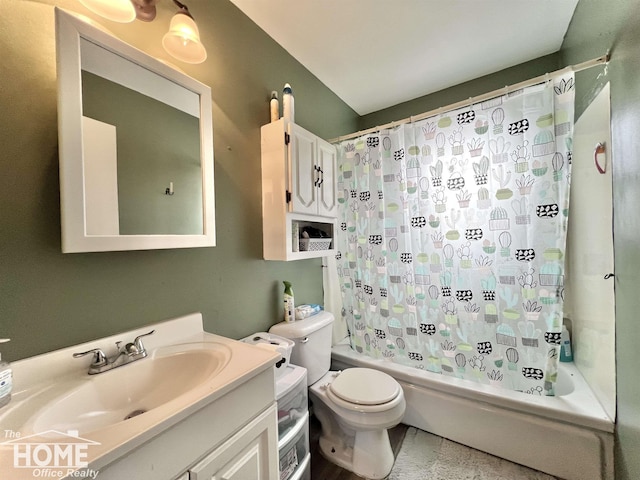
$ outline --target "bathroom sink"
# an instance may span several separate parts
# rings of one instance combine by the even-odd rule
[[[123,422],[169,403],[203,385],[223,369],[231,357],[231,351],[228,346],[213,342],[198,342],[161,347],[153,351],[145,358],[97,375],[83,375],[80,381],[75,380],[70,382],[69,389],[62,394],[50,400],[31,417],[30,424],[31,429],[36,432],[55,432],[77,431],[81,434],[97,430]]]
[[[65,465],[64,472],[52,468],[53,477],[85,477],[90,472],[99,472],[103,480],[130,477],[131,465],[136,466],[135,478],[154,480],[160,475],[174,478],[222,442],[248,421],[250,412],[257,414],[269,406],[274,399],[273,369],[280,356],[275,350],[261,348],[205,331],[201,313],[193,313],[16,361],[12,364],[14,381],[11,402],[0,410],[0,423],[6,439],[0,441],[0,472],[5,473],[5,466],[21,464],[8,473],[0,476],[20,480],[33,479],[34,469],[28,465],[46,466],[41,473],[56,465]],[[78,357],[78,353],[101,351],[114,366],[117,352],[125,351],[142,336],[146,356],[98,373],[89,374],[96,362],[90,355]]]

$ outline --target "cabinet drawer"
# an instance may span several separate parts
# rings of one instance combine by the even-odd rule
[[[277,380],[276,385],[276,392],[278,412],[278,434],[280,440],[302,420],[308,410],[308,404],[307,373],[305,368],[293,365],[289,365],[284,375]]]
[[[311,480],[311,457],[310,453],[309,453],[294,472],[289,478],[288,480]]]

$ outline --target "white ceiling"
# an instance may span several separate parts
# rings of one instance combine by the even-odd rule
[[[360,115],[379,110],[558,51],[561,45],[578,0],[230,0],[243,12]]]

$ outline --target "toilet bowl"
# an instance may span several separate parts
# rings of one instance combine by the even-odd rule
[[[360,368],[353,368],[342,372],[329,372],[309,388],[314,413],[321,424],[322,429],[319,441],[320,450],[327,459],[340,466],[361,476],[371,479],[381,479],[386,477],[392,469],[394,457],[390,444],[387,429],[396,426],[403,418],[406,405],[402,388],[392,377],[376,370]]]
[[[367,368],[351,368],[340,372],[330,371],[332,315],[326,311],[305,319],[289,323],[285,322],[272,326],[269,332],[294,341],[294,345],[291,355],[291,364],[306,367],[312,411],[321,423],[320,450],[328,460],[358,475],[371,479],[384,479],[390,472],[395,461],[386,430],[401,422],[405,412],[406,404],[401,386],[390,376],[383,372]]]

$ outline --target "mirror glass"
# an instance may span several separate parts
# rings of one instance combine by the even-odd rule
[[[69,13],[56,9],[59,132],[63,252],[74,252],[215,246],[213,174],[213,150],[210,88]]]

